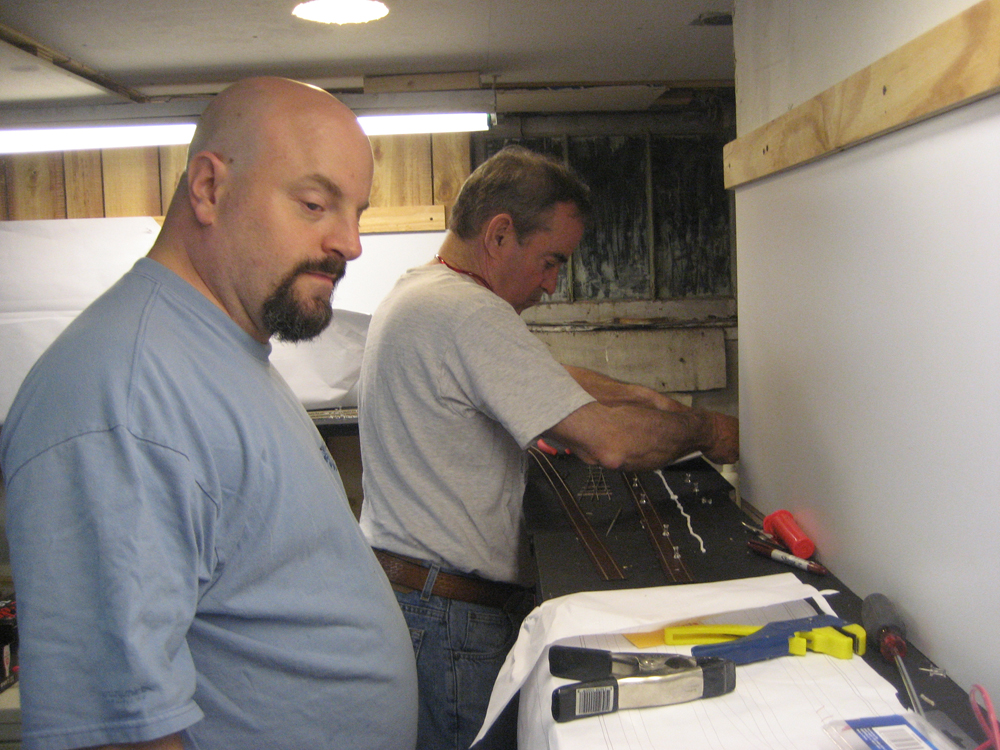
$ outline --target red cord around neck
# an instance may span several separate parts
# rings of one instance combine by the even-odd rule
[[[493,290],[489,283],[481,276],[471,271],[461,269],[452,265],[445,260],[438,254],[435,257],[438,262],[444,265],[451,270],[455,272],[469,277],[488,290],[493,292]]]

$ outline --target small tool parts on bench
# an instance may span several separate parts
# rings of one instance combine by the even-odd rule
[[[748,548],[757,554],[817,575],[829,575],[829,570],[819,563],[809,559],[815,552],[815,545],[804,533],[787,510],[779,510],[763,519],[763,525],[759,526],[743,521],[742,525],[755,534],[758,538],[747,542]]]
[[[553,645],[549,651],[549,665],[552,676],[580,680],[575,683],[555,688],[552,698],[552,714],[557,723],[628,709],[670,705],[723,695],[735,689],[735,665],[727,659],[712,657],[697,657],[675,654],[615,652],[567,646]]]

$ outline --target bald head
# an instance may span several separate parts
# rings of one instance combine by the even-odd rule
[[[189,159],[201,151],[212,151],[233,168],[240,169],[252,165],[261,153],[274,154],[274,144],[269,142],[281,129],[308,128],[310,120],[328,120],[338,122],[364,136],[353,113],[336,98],[319,88],[299,82],[277,77],[260,77],[243,80],[232,85],[216,96],[203,112],[189,148]]]
[[[216,96],[205,109],[189,149],[187,171],[168,211],[164,226],[150,255],[192,283],[260,342],[274,335],[295,340],[315,336],[330,319],[330,293],[348,261],[360,255],[359,218],[368,204],[373,174],[371,145],[353,113],[337,99],[319,88],[282,78],[264,77],[242,80]],[[271,298],[281,296],[277,309]]]

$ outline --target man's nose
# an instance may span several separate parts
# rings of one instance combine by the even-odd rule
[[[323,241],[323,247],[326,252],[336,252],[349,261],[358,258],[362,253],[359,224],[356,219],[340,222],[327,233]]]
[[[545,273],[542,280],[542,288],[547,294],[552,295],[556,289],[558,280],[559,268],[555,268]]]

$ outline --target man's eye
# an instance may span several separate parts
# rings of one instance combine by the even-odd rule
[[[304,206],[311,212],[317,212],[323,209],[320,204],[309,202],[304,202]]]

